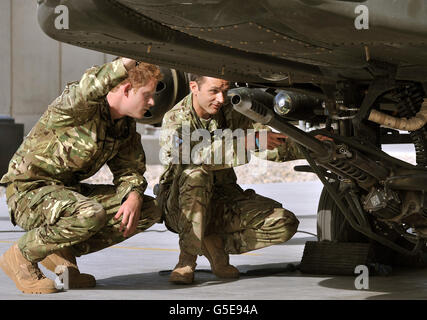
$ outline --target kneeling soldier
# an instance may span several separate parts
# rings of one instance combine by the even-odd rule
[[[141,118],[154,103],[153,97],[157,83],[162,78],[158,66],[142,63],[137,65],[136,61],[124,57],[102,66],[89,68],[80,81],[68,84],[63,92],[48,108],[26,138],[11,160],[8,172],[0,182],[7,185],[6,192],[11,222],[27,231],[0,259],[0,266],[23,293],[52,293],[58,291],[53,281],[45,277],[37,266],[39,262],[53,272],[59,264],[68,267],[70,288],[96,286],[95,278],[91,275],[80,273],[75,258],[114,245],[137,233],[142,232],[161,219],[161,213],[154,198],[144,195],[147,183],[143,175],[145,171],[145,158],[140,136],[136,131],[136,118]],[[79,183],[96,173],[106,162],[114,176],[114,185],[94,185]]]
[[[245,156],[249,150],[257,151],[256,144],[251,144],[247,134],[241,139],[233,138],[229,148],[218,140],[198,148],[194,144],[193,133],[200,131],[197,136],[203,136],[202,131],[207,132],[210,137],[214,136],[218,129],[245,130],[252,129],[258,139],[261,129],[265,129],[267,146],[267,159],[274,161],[285,161],[304,158],[297,145],[283,135],[276,133],[233,110],[232,106],[225,101],[229,87],[228,80],[192,75],[190,83],[191,93],[165,115],[162,126],[161,143],[164,154],[162,160],[167,167],[160,179],[158,197],[159,204],[165,214],[165,223],[169,229],[179,234],[180,253],[178,262],[170,277],[170,281],[174,283],[188,284],[193,282],[197,255],[205,255],[211,264],[212,272],[220,278],[239,278],[239,270],[229,263],[229,254],[239,254],[287,241],[296,233],[299,222],[293,213],[283,208],[280,203],[257,194],[252,190],[244,190],[236,183],[237,179],[232,167],[248,162],[247,158],[239,160],[238,148],[239,143],[244,143]],[[231,162],[211,163],[206,159],[214,159],[217,152],[226,154],[219,159],[227,160],[227,154],[231,154]],[[198,160],[184,163],[186,151]],[[175,162],[177,153],[183,157]],[[188,141],[191,146],[185,146]]]

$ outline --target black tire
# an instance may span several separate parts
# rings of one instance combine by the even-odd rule
[[[318,207],[317,222],[318,241],[323,241],[363,243],[371,243],[372,247],[371,257],[372,261],[389,265],[393,264],[393,251],[374,241],[373,241],[366,236],[353,229],[340,210],[326,188],[323,188],[320,198]],[[333,183],[333,187],[337,190],[340,183]]]
[[[371,257],[372,261],[394,266],[417,267],[427,267],[427,253],[425,249],[416,256],[409,256],[396,252],[391,249],[371,240],[367,237],[352,228],[343,215],[326,189],[327,188],[323,188],[320,198],[318,207],[317,224],[317,229],[318,241],[351,242],[366,243],[370,242],[373,246],[373,251]],[[394,235],[396,243],[410,250],[414,246],[397,234]],[[334,183],[333,187],[338,190],[338,183]]]
[[[317,220],[317,233],[319,241],[327,240],[327,241],[350,242],[369,242],[367,238],[352,228],[345,218],[325,187],[324,187],[321,194],[318,207]],[[339,183],[335,181],[332,185],[337,191]]]

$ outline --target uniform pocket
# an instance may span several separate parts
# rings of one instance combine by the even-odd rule
[[[29,192],[32,193],[29,198],[28,207],[32,209],[33,209],[37,207],[39,205],[46,195],[50,193],[64,188],[63,186],[53,185],[52,186],[48,186],[42,187],[32,191]]]
[[[59,185],[53,185],[51,186],[46,186],[29,191],[19,195],[19,198],[15,201],[15,208],[11,202],[13,208],[14,218],[18,225],[26,231],[39,227],[44,224],[54,224],[60,216],[64,215],[64,209],[72,205],[75,201],[74,197],[69,196],[70,191],[64,191],[68,193],[63,195],[64,187]]]

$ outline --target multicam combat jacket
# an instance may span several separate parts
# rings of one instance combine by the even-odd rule
[[[95,174],[106,162],[114,176],[114,183],[117,187],[117,194],[123,198],[131,191],[135,190],[142,195],[147,187],[147,183],[143,175],[145,171],[145,156],[141,143],[141,137],[136,131],[136,123],[134,119],[126,117],[113,121],[110,114],[109,105],[106,98],[108,92],[128,76],[121,59],[100,66],[88,69],[79,82],[75,82],[68,84],[62,94],[48,106],[47,110],[24,140],[10,162],[8,172],[2,177],[0,184],[6,184],[13,183],[19,194],[39,187],[52,185],[53,189],[59,186],[74,187],[81,181]],[[44,188],[47,193],[50,188]]]
[[[271,130],[266,126],[256,123],[247,117],[234,110],[230,104],[226,103],[217,114],[206,120],[199,118],[192,105],[192,94],[190,93],[172,109],[164,115],[160,138],[161,152],[160,157],[162,162],[165,166],[165,170],[160,179],[161,192],[168,188],[173,182],[178,180],[184,169],[193,165],[203,165],[206,169],[214,172],[215,185],[223,183],[235,183],[237,179],[233,167],[250,162],[250,156],[245,151],[242,155],[238,150],[239,146],[244,148],[244,136],[236,135],[228,145],[219,139],[215,139],[215,134],[218,129],[227,129],[233,132],[242,129],[244,133],[250,128],[254,131]],[[279,162],[305,158],[296,144],[288,138],[285,143],[276,149],[260,152],[255,152],[256,156],[272,161]],[[193,139],[193,134],[200,129],[206,129],[211,135],[210,143],[204,145]],[[219,154],[223,156],[216,159],[222,159],[222,162],[216,162],[214,157]],[[186,145],[190,146],[185,152]],[[191,160],[184,162],[186,158]]]

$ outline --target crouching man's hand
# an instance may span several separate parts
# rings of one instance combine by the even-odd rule
[[[128,237],[134,234],[136,230],[138,223],[140,219],[142,204],[142,199],[138,192],[133,191],[129,193],[126,201],[122,204],[117,213],[114,217],[115,220],[119,220],[122,215],[122,221],[119,228],[119,232],[124,231],[123,236]]]
[[[136,61],[132,59],[123,57],[121,58],[124,65],[127,71],[128,71],[136,66]]]

